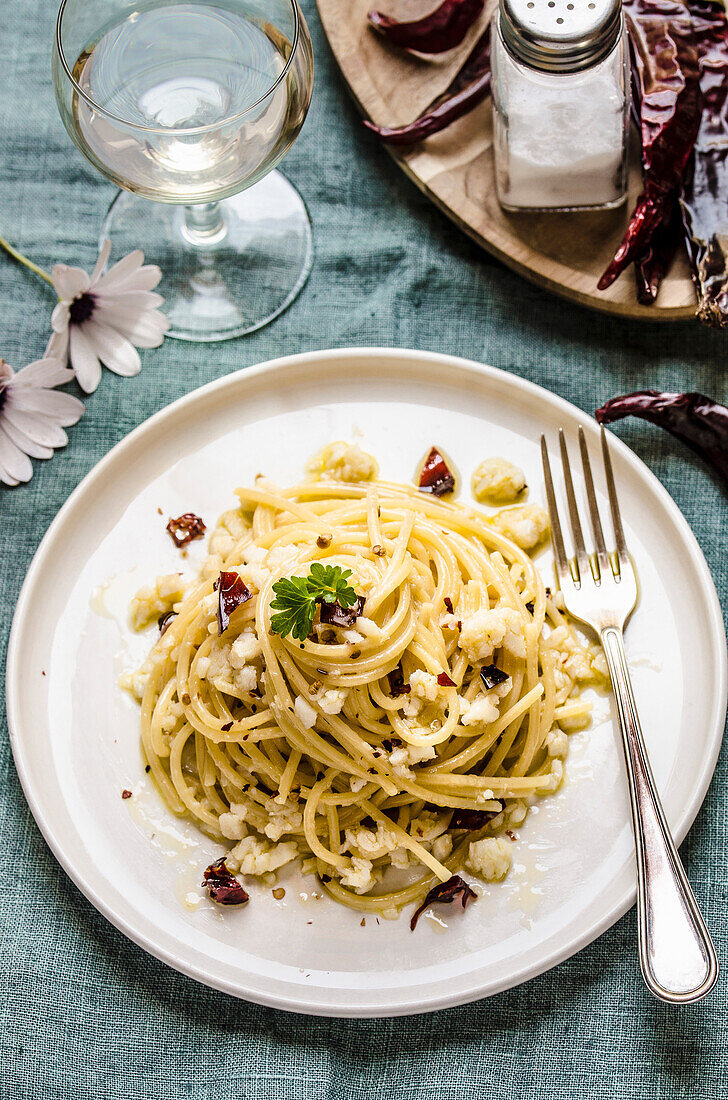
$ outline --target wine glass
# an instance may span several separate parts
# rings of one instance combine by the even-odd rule
[[[101,239],[110,238],[114,255],[142,247],[149,262],[159,263],[171,337],[214,342],[261,328],[287,307],[303,287],[312,263],[311,230],[307,210],[296,189],[273,168],[291,146],[305,121],[313,87],[313,56],[309,32],[296,0],[62,0],[57,21],[53,68],[57,102],[66,131],[92,164],[123,190],[114,198],[103,225]]]

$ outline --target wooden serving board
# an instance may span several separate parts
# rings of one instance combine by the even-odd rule
[[[606,292],[598,292],[596,282],[617,248],[641,185],[639,154],[633,147],[628,204],[612,211],[571,214],[511,214],[502,210],[496,198],[492,144],[491,104],[489,99],[443,131],[410,148],[385,146],[408,177],[468,235],[515,271],[535,283],[580,304],[620,316],[651,321],[689,320],[695,314],[695,296],[684,251],[677,255],[653,306],[645,307],[637,303],[632,269],[627,270]],[[368,27],[365,14],[374,6],[373,0],[316,0],[320,17],[332,50],[350,90],[364,115],[378,124],[401,125],[413,120],[449,82],[474,44],[492,10],[492,4],[461,45],[441,58],[423,59],[394,48]],[[397,18],[412,18],[423,13],[422,0],[381,0],[381,8]]]

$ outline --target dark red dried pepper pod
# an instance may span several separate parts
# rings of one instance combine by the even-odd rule
[[[249,896],[243,887],[229,870],[223,857],[208,867],[203,873],[203,880],[202,885],[206,887],[210,898],[219,904],[230,905],[240,905],[249,902]]]
[[[479,38],[470,54],[447,88],[430,103],[423,113],[411,122],[401,127],[379,126],[365,119],[363,125],[376,134],[385,143],[395,145],[411,145],[442,130],[486,99],[491,89],[490,44],[490,23]]]
[[[453,490],[455,486],[455,479],[444,458],[436,447],[432,447],[426,458],[421,471],[418,488],[422,491],[430,493],[435,496],[441,496]]]
[[[488,824],[504,810],[506,804],[501,800],[499,800],[500,805],[498,810],[479,810],[455,809],[448,827],[450,829],[462,829],[470,831],[478,830]]]
[[[369,12],[367,17],[371,26],[396,46],[429,54],[438,54],[451,49],[460,44],[469,30],[484,9],[484,0],[443,0],[435,10],[417,20],[405,22],[397,20],[375,10]]]
[[[428,906],[436,902],[450,903],[459,898],[464,909],[468,902],[477,898],[475,891],[458,875],[454,875],[444,883],[438,883],[431,889],[413,915],[410,922],[411,931],[414,931],[420,916]]]

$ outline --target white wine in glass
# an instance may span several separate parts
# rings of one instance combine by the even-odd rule
[[[312,257],[310,223],[301,197],[283,177],[270,171],[296,138],[306,117],[312,91],[313,59],[307,28],[295,0],[197,0],[191,3],[157,0],[133,4],[126,0],[63,0],[58,18],[54,70],[57,99],[65,127],[87,158],[123,190],[112,204],[102,231],[119,253],[142,246],[149,261],[159,263],[164,275],[160,288],[172,326],[170,336],[218,341],[265,325],[292,301],[306,280]]]

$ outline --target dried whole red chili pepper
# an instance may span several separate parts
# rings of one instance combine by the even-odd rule
[[[490,25],[488,25],[461,68],[446,89],[430,103],[423,113],[411,122],[401,127],[383,127],[366,120],[362,123],[385,143],[395,145],[411,145],[446,128],[449,124],[467,113],[490,95],[491,85],[490,48]]]
[[[450,50],[462,42],[467,32],[482,12],[484,7],[484,0],[442,0],[439,6],[429,14],[414,21],[402,22],[374,10],[369,12],[367,17],[370,25],[395,45],[422,53],[437,54]]]
[[[644,305],[652,305],[656,300],[662,280],[669,269],[678,247],[683,239],[683,226],[678,197],[675,192],[671,197],[665,218],[655,232],[645,252],[635,260],[635,275],[638,301]]]
[[[445,882],[437,884],[431,889],[413,915],[410,922],[411,931],[415,930],[419,918],[426,908],[436,902],[443,902],[450,903],[459,898],[464,909],[468,902],[477,898],[475,891],[458,875],[454,875]]]
[[[631,262],[645,254],[656,231],[669,213],[672,194],[679,187],[694,145],[700,124],[701,106],[698,50],[689,9],[681,0],[624,0],[624,9],[630,36],[634,74],[639,90],[643,177],[643,190],[638,199],[622,242],[598,284],[600,290],[606,289]]]
[[[728,97],[728,25],[724,8],[707,0],[688,0],[700,56],[700,84],[703,101],[701,124],[695,146],[694,161],[683,182],[681,197],[685,233],[698,300],[697,315],[701,321],[715,327],[725,327],[728,322],[728,120],[726,108]]]
[[[631,415],[647,420],[665,429],[687,445],[714,469],[728,486],[728,408],[699,393],[662,393],[655,391],[638,391],[612,399],[594,413],[598,423],[607,424]]]

